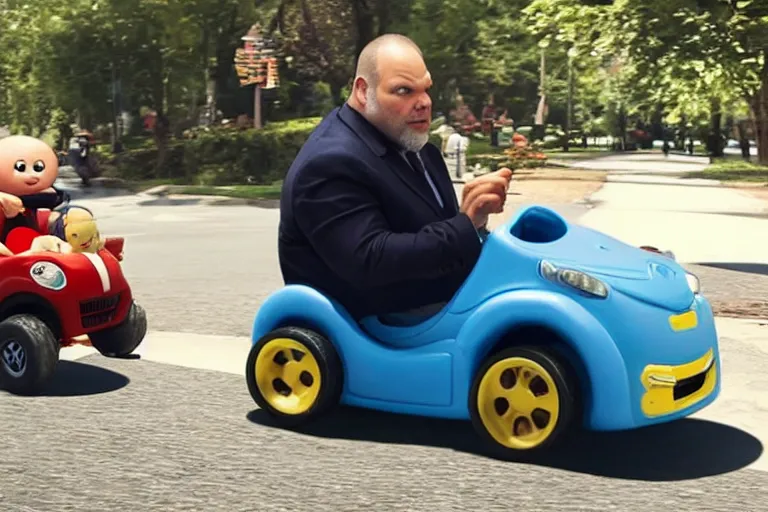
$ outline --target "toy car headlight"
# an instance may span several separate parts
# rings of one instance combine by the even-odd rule
[[[33,264],[30,270],[30,276],[37,284],[45,288],[57,291],[62,289],[67,285],[66,276],[62,269],[53,263],[49,262],[38,262]]]
[[[701,289],[700,284],[700,280],[696,275],[686,271],[686,279],[689,287],[694,294],[699,294]]]
[[[601,298],[606,298],[608,295],[608,288],[602,281],[590,275],[580,271],[571,269],[559,269],[553,264],[547,261],[541,261],[540,266],[540,271],[543,277],[551,281],[567,285],[573,288],[590,295]]]

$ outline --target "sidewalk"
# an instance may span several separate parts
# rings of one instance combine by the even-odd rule
[[[674,251],[678,261],[700,277],[703,292],[711,302],[716,315],[755,318],[768,318],[768,236],[768,195],[755,194],[749,189],[689,185],[687,180],[655,176],[633,177],[612,175],[602,189],[589,198],[595,206],[579,220],[583,224],[604,232],[632,245],[650,245]]]
[[[520,208],[528,205],[537,204],[553,208],[571,221],[578,222],[579,218],[586,212],[588,207],[586,199],[601,189],[605,183],[606,173],[601,171],[547,170],[522,170],[515,173],[510,186],[503,214],[492,216],[489,220],[489,229],[493,229],[504,223]],[[457,186],[457,195],[461,198],[461,186]]]
[[[688,186],[685,180],[666,178],[669,184],[647,183],[611,176],[605,186],[589,198],[596,207],[581,219],[582,223],[634,245],[648,244],[673,251],[682,263],[768,263],[768,223],[768,203],[739,189],[719,187]]]

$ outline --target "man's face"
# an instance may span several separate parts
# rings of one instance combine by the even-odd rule
[[[408,150],[417,152],[428,142],[432,104],[428,92],[432,84],[431,77],[422,58],[415,50],[408,48],[390,51],[382,55],[379,60],[379,80],[375,87],[368,86],[366,93],[366,104],[365,111],[371,121],[385,134]]]

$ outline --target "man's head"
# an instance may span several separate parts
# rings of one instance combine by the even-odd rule
[[[386,34],[372,41],[364,48],[359,57],[352,93],[348,101],[349,105],[360,113],[370,122],[391,139],[408,150],[417,151],[428,142],[432,104],[428,92],[432,84],[431,76],[427,69],[420,50],[415,43],[405,36],[394,34]]]
[[[17,135],[4,138],[0,140],[0,191],[20,197],[41,192],[52,186],[58,175],[58,160],[57,156],[51,147],[41,140],[29,136]]]

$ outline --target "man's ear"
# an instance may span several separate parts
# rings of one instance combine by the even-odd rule
[[[352,94],[354,95],[356,102],[360,105],[365,106],[367,102],[366,99],[367,90],[369,85],[364,77],[358,76],[355,80],[353,84],[353,90]]]

